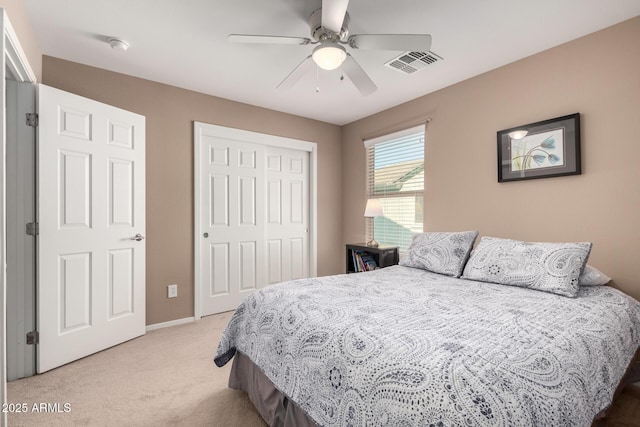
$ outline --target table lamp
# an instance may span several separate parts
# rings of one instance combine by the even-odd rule
[[[364,217],[370,218],[374,218],[379,216],[383,216],[382,205],[381,207],[380,199],[368,199],[367,202],[364,214]],[[373,239],[365,244],[370,247],[377,247],[379,246],[378,242]]]

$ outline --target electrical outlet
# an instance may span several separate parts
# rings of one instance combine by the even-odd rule
[[[177,297],[178,293],[177,288],[177,284],[172,284],[167,287],[168,298],[173,298]]]

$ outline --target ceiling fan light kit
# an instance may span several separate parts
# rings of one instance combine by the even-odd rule
[[[321,68],[325,70],[334,70],[341,66],[347,57],[346,50],[341,46],[332,42],[325,41],[320,43],[321,44],[314,48],[312,55],[313,61]]]
[[[242,43],[295,44],[299,45],[318,44],[310,55],[297,65],[276,88],[287,89],[292,87],[299,81],[303,74],[307,74],[310,70],[309,64],[314,64],[325,70],[334,70],[342,66],[342,71],[351,81],[362,95],[366,96],[378,89],[375,84],[343,45],[355,50],[372,50],[429,52],[431,44],[431,36],[426,34],[380,34],[348,35],[348,26],[350,19],[347,9],[349,0],[323,0],[321,8],[314,11],[310,16],[308,21],[310,28],[311,38],[238,34],[233,34],[228,37],[228,41]]]

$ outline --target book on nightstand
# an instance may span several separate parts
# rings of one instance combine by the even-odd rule
[[[390,246],[382,245],[378,247],[370,247],[365,244],[346,244],[346,273],[353,273],[364,272],[374,270],[392,265],[398,264],[399,259],[397,246]]]

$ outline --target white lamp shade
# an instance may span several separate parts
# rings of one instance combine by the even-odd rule
[[[383,213],[381,204],[379,199],[368,199],[365,210],[364,215],[364,217],[374,217],[383,216]]]
[[[336,43],[328,42],[321,42],[321,44],[314,49],[312,55],[313,61],[321,68],[325,70],[333,70],[339,68],[346,58],[346,52],[344,48]]]

